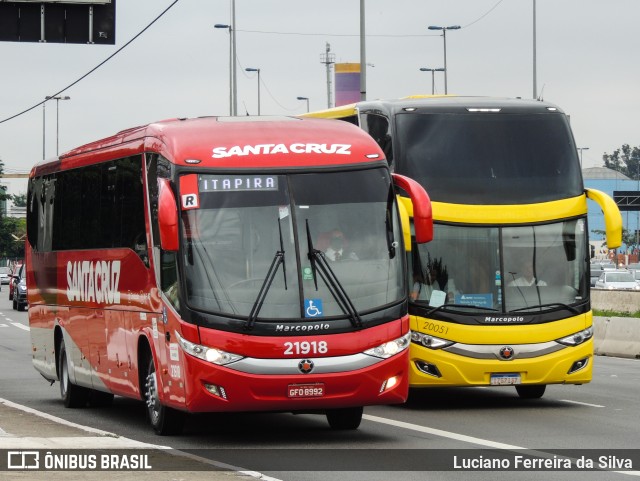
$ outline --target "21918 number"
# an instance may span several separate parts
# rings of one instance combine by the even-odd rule
[[[314,354],[326,354],[328,351],[328,345],[326,341],[298,341],[294,342],[285,342],[284,345],[285,349],[283,354],[292,356]]]

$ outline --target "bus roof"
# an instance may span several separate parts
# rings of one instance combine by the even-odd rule
[[[419,109],[424,108],[435,111],[448,111],[452,112],[465,111],[469,109],[500,109],[504,113],[530,112],[534,110],[542,112],[563,112],[560,108],[553,104],[546,102],[531,99],[470,96],[442,95],[413,95],[402,98],[392,99],[368,100],[300,115],[300,117],[311,117],[335,119],[341,119],[357,115],[358,110],[367,109],[367,110],[379,108],[394,113],[409,109]]]
[[[200,167],[241,168],[265,168],[346,165],[382,161],[385,155],[370,136],[357,127],[320,119],[302,119],[294,117],[206,117],[190,119],[172,119],[124,130],[112,136],[76,148],[56,158],[37,163],[30,175],[37,175],[57,170],[64,170],[89,164],[146,152],[156,152],[162,154],[177,165],[196,165]]]

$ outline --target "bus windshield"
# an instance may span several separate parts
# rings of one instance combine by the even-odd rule
[[[577,152],[565,115],[557,113],[530,114],[472,113],[465,114],[433,113],[421,114],[415,112],[396,115],[397,170],[421,183],[429,193],[431,198],[441,202],[464,204],[512,204],[544,202],[583,195]],[[455,178],[455,189],[450,183]],[[528,192],[526,197],[521,196],[523,191]]]
[[[412,298],[417,305],[469,313],[488,313],[492,311],[502,313],[531,313],[561,309],[573,311],[575,305],[584,304],[588,298],[588,278],[585,268],[585,239],[586,233],[584,218],[549,224],[501,227],[471,227],[440,225],[435,229],[434,240],[428,244],[416,246],[412,256],[413,287]]]
[[[345,319],[353,316],[336,289],[337,285],[349,304],[359,313],[365,313],[402,300],[405,282],[402,269],[403,256],[399,249],[397,254],[388,246],[401,238],[391,178],[386,168],[346,172],[314,174],[228,175],[199,175],[200,207],[182,212],[182,257],[187,303],[191,309],[242,318],[252,315],[264,320],[323,318]],[[330,279],[316,268],[317,255],[326,263]]]

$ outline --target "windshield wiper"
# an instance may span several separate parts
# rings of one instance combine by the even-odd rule
[[[321,277],[329,289],[330,292],[344,313],[348,315],[353,326],[356,327],[362,327],[362,321],[356,309],[344,288],[328,263],[323,252],[314,248],[310,232],[309,222],[306,218],[306,229],[308,244],[308,258],[311,264],[313,277],[316,290],[318,289],[317,282],[317,274],[319,271]]]
[[[280,250],[276,252],[256,299],[253,305],[244,327],[247,330],[251,330],[254,326],[259,313],[280,265],[281,263],[283,265],[284,287],[287,291],[287,284],[285,255],[280,218],[278,218],[278,223],[280,242]]]
[[[569,311],[577,315],[580,314],[580,311],[573,307],[569,305],[562,303],[559,302],[555,303],[542,304],[533,306],[529,306],[512,310],[507,312],[513,313],[514,312],[519,312],[529,310],[543,310],[540,308],[549,307],[560,307]]]

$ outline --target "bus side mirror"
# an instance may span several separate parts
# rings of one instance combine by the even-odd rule
[[[178,251],[179,247],[178,224],[178,214],[176,200],[168,179],[158,179],[158,219],[161,249],[168,251]]]
[[[433,239],[433,229],[432,208],[430,199],[424,188],[416,181],[408,177],[398,174],[392,173],[394,185],[405,191],[410,196],[413,211],[408,213],[413,216],[416,242],[419,244],[429,242]]]

